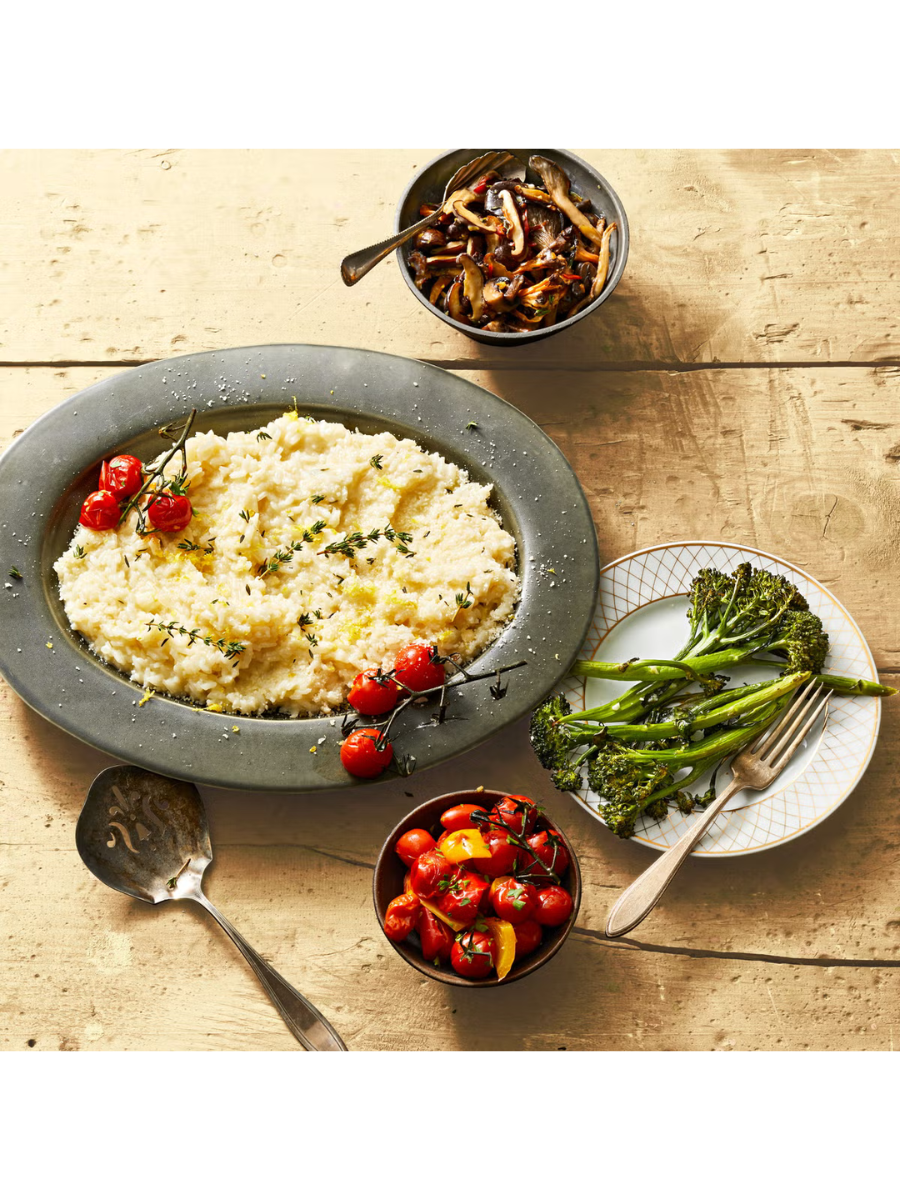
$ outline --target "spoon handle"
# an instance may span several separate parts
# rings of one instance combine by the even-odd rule
[[[254,971],[295,1038],[309,1051],[346,1051],[346,1045],[322,1014],[260,956],[245,940],[225,916],[219,912],[203,893],[199,891],[190,897],[207,910],[236,945]]]
[[[343,259],[340,267],[342,279],[347,286],[352,286],[395,249],[409,240],[418,233],[434,224],[441,215],[442,210],[439,206],[436,211],[405,230],[374,245],[350,254]]]

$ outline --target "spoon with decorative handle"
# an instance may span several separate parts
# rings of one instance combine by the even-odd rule
[[[516,163],[523,178],[526,167],[507,151],[498,151],[482,155],[461,167],[451,178],[445,189],[442,202],[433,213],[399,233],[376,244],[346,256],[341,263],[341,276],[346,286],[352,286],[395,249],[404,244],[419,233],[435,224],[442,215],[443,205],[453,192],[492,170],[498,171],[510,163]]]
[[[345,1044],[323,1015],[250,946],[202,892],[203,875],[213,858],[206,815],[198,790],[191,784],[127,765],[105,769],[92,782],[76,827],[76,847],[91,873],[111,888],[150,903],[188,899],[198,903],[210,913],[244,955],[295,1038],[308,1050],[346,1050]]]

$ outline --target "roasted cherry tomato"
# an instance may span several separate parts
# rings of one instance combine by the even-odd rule
[[[108,530],[113,528],[118,524],[121,514],[119,503],[111,492],[104,490],[98,490],[87,496],[81,508],[80,523],[87,528],[95,530]]]
[[[376,747],[381,731],[371,728],[354,730],[341,745],[340,756],[342,764],[349,773],[360,778],[374,778],[381,774],[390,763],[393,756],[392,746],[388,741],[381,750]]]
[[[406,939],[416,926],[422,909],[418,898],[411,893],[405,892],[390,902],[387,908],[384,925],[384,932],[389,939],[395,942],[400,942]]]
[[[515,834],[521,835],[530,833],[534,826],[537,816],[537,812],[532,802],[526,797],[518,795],[507,795],[492,809],[492,817],[504,824]]]
[[[454,921],[471,923],[476,920],[480,904],[488,887],[487,881],[482,877],[461,867],[456,871],[448,885],[442,888],[440,897],[437,901],[437,907]]]
[[[491,878],[511,874],[516,866],[519,857],[523,852],[513,843],[509,839],[507,831],[488,826],[484,828],[483,836],[486,844],[491,851],[491,859],[478,859],[478,871]]]
[[[439,896],[442,883],[448,885],[455,872],[453,867],[436,848],[422,853],[412,864],[410,874],[410,886],[417,895],[427,899]]]
[[[412,829],[403,834],[398,840],[395,847],[397,853],[401,859],[407,866],[411,866],[419,856],[435,848],[435,841],[431,834],[423,829]]]
[[[461,804],[447,810],[440,816],[440,822],[446,831],[451,832],[473,827],[477,824],[471,820],[472,812],[486,812],[484,805],[470,804]]]
[[[498,917],[514,925],[519,924],[534,917],[537,904],[537,890],[531,885],[520,881],[512,877],[506,876],[495,880],[491,886],[491,895],[494,909]]]
[[[533,952],[541,943],[543,935],[542,926],[535,920],[531,919],[514,926],[516,941],[515,955],[517,959],[521,958]]]
[[[99,484],[100,488],[109,491],[120,500],[128,499],[140,490],[143,480],[143,467],[141,461],[131,455],[119,455],[103,463],[100,471]]]
[[[190,500],[185,495],[176,495],[166,491],[158,493],[150,504],[147,511],[150,520],[154,528],[164,532],[177,532],[183,530],[190,523],[193,513]]]
[[[485,978],[494,967],[494,947],[493,940],[487,932],[471,929],[460,933],[454,941],[451,953],[451,965],[461,975],[468,978]]]
[[[430,962],[445,962],[449,960],[454,940],[454,936],[450,929],[423,906],[418,917],[417,928],[420,937],[423,957]]]
[[[381,715],[389,711],[395,706],[400,691],[391,677],[383,675],[377,668],[370,668],[357,675],[353,681],[348,696],[349,703],[361,714],[374,716]]]
[[[520,865],[520,871],[535,881],[545,880],[549,883],[554,881],[550,871],[560,880],[565,874],[569,865],[569,855],[564,845],[556,832],[551,830],[537,833],[530,836],[527,841],[531,851],[530,855],[523,853],[524,857]]]
[[[394,677],[398,683],[414,691],[424,691],[441,686],[446,678],[443,665],[436,660],[438,652],[436,647],[418,643],[413,643],[398,651],[395,662]]]
[[[573,899],[567,890],[559,886],[553,885],[537,891],[537,905],[533,915],[540,924],[547,926],[556,926],[565,922],[571,914],[573,909]]]

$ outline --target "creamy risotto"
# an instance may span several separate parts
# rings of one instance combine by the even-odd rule
[[[481,653],[511,617],[518,595],[514,540],[489,506],[490,487],[471,482],[464,470],[392,433],[361,434],[336,423],[308,420],[290,412],[256,431],[191,435],[186,444],[192,521],[182,532],[139,536],[132,513],[118,529],[100,532],[78,526],[70,546],[55,565],[66,615],[99,656],[150,689],[192,699],[215,710],[251,713],[274,709],[294,716],[327,713],[343,704],[352,677],[367,666],[389,669],[398,650],[413,640],[426,641],[466,662]]]

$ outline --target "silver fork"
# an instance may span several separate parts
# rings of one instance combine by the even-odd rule
[[[352,286],[395,249],[434,224],[441,217],[443,205],[453,192],[492,170],[498,170],[512,162],[518,163],[524,178],[524,167],[509,151],[495,151],[483,155],[462,166],[452,177],[445,188],[443,199],[435,212],[397,234],[381,242],[348,255],[343,259],[340,267],[342,279],[347,286]]]
[[[745,788],[761,790],[773,782],[791,759],[821,714],[826,710],[831,690],[825,690],[822,683],[811,681],[799,689],[778,723],[763,732],[752,747],[747,747],[738,753],[731,764],[733,778],[688,831],[624,891],[609,913],[605,933],[610,938],[620,937],[638,925],[657,904],[683,863],[734,794]]]

